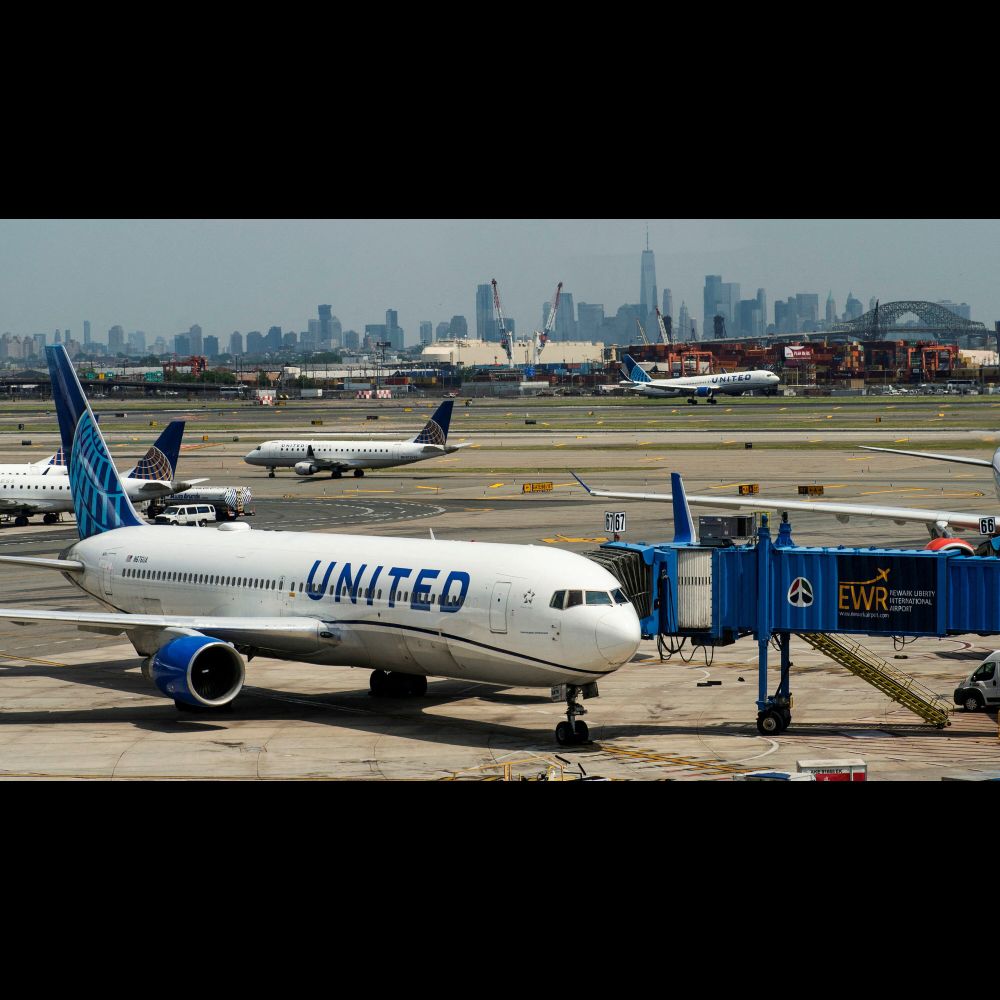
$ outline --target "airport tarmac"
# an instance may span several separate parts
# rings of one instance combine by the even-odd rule
[[[775,738],[756,731],[757,648],[751,637],[717,651],[711,663],[699,649],[688,664],[677,655],[661,663],[654,642],[644,642],[633,662],[601,682],[601,697],[586,702],[593,745],[559,749],[552,733],[563,712],[545,691],[432,679],[426,698],[377,700],[368,695],[368,672],[256,658],[247,666],[247,686],[228,715],[184,717],[140,676],[138,656],[123,638],[89,634],[62,626],[0,627],[0,778],[429,779],[498,776],[533,776],[550,769],[629,779],[728,780],[734,772],[761,767],[793,769],[800,758],[859,756],[867,760],[870,780],[921,780],[1000,773],[996,713],[955,713],[944,731],[932,727],[792,637],[793,725]],[[673,433],[634,427],[630,448],[608,448],[621,434],[548,434],[547,449],[536,433],[471,433],[473,445],[449,457],[353,479],[301,478],[285,470],[274,479],[242,462],[254,435],[216,433],[182,452],[181,475],[211,477],[211,485],[249,485],[258,501],[254,528],[393,535],[515,542],[534,545],[541,559],[550,545],[585,552],[604,540],[604,510],[627,511],[627,541],[669,540],[672,530],[670,505],[596,500],[585,495],[568,473],[571,468],[601,488],[666,490],[671,470],[683,473],[688,491],[734,496],[740,483],[759,482],[761,494],[795,497],[797,484],[824,484],[825,496],[844,501],[997,512],[989,470],[862,452],[849,441],[812,448],[809,437],[792,447],[752,450],[708,440],[740,430],[720,425],[700,434],[712,450],[672,449]],[[945,697],[995,645],[991,637],[916,640],[897,652],[889,639],[865,639],[864,644]],[[793,517],[793,535],[800,544],[923,547],[925,529],[860,518],[845,526],[819,513]],[[0,606],[96,610],[97,604],[50,572],[4,567]],[[0,553],[53,556],[76,539],[71,519],[52,526],[0,527]],[[0,461],[25,460],[15,434],[0,436]],[[114,452],[121,467],[144,448],[130,442]],[[552,482],[552,492],[524,495],[524,482]],[[867,443],[907,448],[893,431]],[[975,431],[986,456],[996,447]],[[924,428],[916,421],[908,436],[923,438]]]

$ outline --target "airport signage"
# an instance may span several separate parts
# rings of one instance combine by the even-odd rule
[[[553,483],[551,482],[542,482],[524,483],[522,486],[522,493],[547,492],[553,490]]]
[[[739,484],[738,493],[740,496],[759,495],[759,484],[754,483],[752,484]]]
[[[605,512],[605,532],[609,534],[621,534],[626,532],[626,512]]]
[[[903,635],[934,633],[937,629],[937,560],[879,555],[844,555],[837,558],[837,629],[843,631],[870,632],[886,632]]]
[[[996,519],[993,515],[988,517],[981,517],[979,520],[979,533],[982,535],[992,535],[996,533]]]
[[[159,371],[157,372],[146,372],[143,379],[147,382],[164,382],[163,371]]]

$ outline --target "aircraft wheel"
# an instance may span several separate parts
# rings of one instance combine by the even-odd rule
[[[53,513],[46,513],[43,517],[43,522],[46,524],[50,524],[54,523],[58,520],[58,516]]]
[[[589,728],[585,722],[581,721],[577,721],[575,725],[575,742],[578,744],[585,744],[590,742],[589,732]]]
[[[356,478],[360,478],[364,476],[364,470],[359,468],[354,470],[353,474]]]
[[[425,675],[408,675],[408,682],[409,694],[416,697],[420,697],[426,695],[428,683]]]
[[[389,673],[382,670],[373,670],[370,679],[370,694],[375,697],[385,697],[390,695],[391,682]]]
[[[338,479],[342,477],[342,471],[338,470],[331,473],[331,478]]]
[[[29,522],[27,517],[23,515],[19,515],[15,517],[14,524],[19,527],[27,526]]]
[[[562,746],[574,745],[574,735],[569,723],[566,721],[562,721],[557,725],[555,733],[557,743]]]
[[[268,472],[268,478],[275,478],[275,472],[272,470]]]

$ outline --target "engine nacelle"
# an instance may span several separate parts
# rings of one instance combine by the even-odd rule
[[[312,475],[318,471],[318,467],[311,463],[307,462],[299,462],[293,467],[297,475],[306,476]]]
[[[968,542],[962,539],[955,537],[940,537],[931,540],[925,547],[925,550],[934,551],[956,551],[965,555],[975,555],[975,548]]]
[[[701,398],[710,398],[713,394],[713,389],[708,386],[698,386],[695,392],[695,396]]]
[[[165,696],[197,707],[218,707],[230,703],[239,693],[245,680],[245,667],[243,659],[231,645],[207,636],[182,636],[161,647],[150,661],[148,670],[150,679]]]

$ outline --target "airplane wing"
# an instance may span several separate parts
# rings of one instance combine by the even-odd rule
[[[980,466],[992,468],[992,461],[964,456],[959,456],[884,448],[869,446],[857,446],[863,450],[868,450],[936,460],[946,461],[956,463]]]
[[[129,614],[110,612],[67,612],[63,611],[0,609],[0,620],[25,625],[51,622],[71,624],[82,630],[114,635],[131,632],[166,633],[170,636],[195,632],[235,644],[253,646],[258,648],[305,653],[318,650],[323,642],[339,641],[339,634],[333,631],[337,624],[310,617],[246,618],[214,616],[183,616],[148,614]]]
[[[927,510],[919,508],[911,508],[848,504],[822,501],[801,501],[781,498],[698,496],[687,494],[688,504],[770,511],[790,511],[831,513],[842,523],[848,523],[851,517],[870,517],[890,519],[901,525],[912,522],[979,530],[981,518],[996,514]],[[592,489],[577,476],[571,473],[591,496],[621,499],[636,499],[671,503],[673,498],[671,493],[633,493]]]

